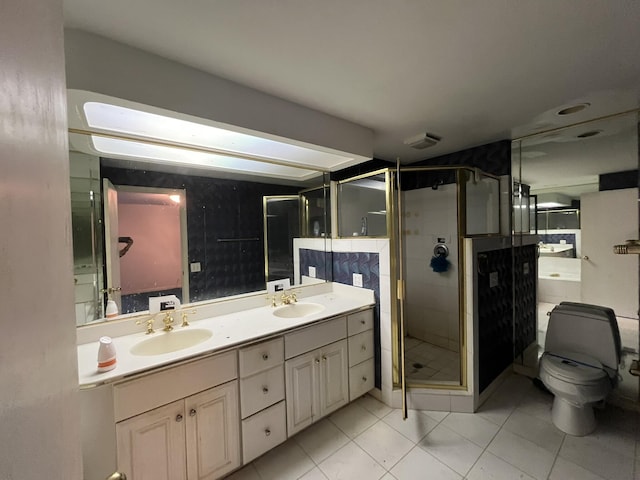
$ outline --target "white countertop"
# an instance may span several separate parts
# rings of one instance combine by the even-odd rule
[[[267,306],[189,322],[192,324],[187,328],[209,329],[214,334],[211,338],[192,347],[165,354],[149,356],[137,356],[130,353],[130,349],[136,344],[155,336],[170,335],[174,332],[162,332],[161,320],[156,321],[156,333],[146,336],[144,325],[139,326],[141,332],[112,338],[117,357],[116,369],[102,373],[97,373],[97,356],[99,345],[97,341],[78,345],[78,354],[79,386],[83,387],[112,382],[137,373],[219,351],[322,320],[373,305],[374,301],[373,292],[360,290],[371,294],[350,295],[346,287],[332,292],[300,299],[299,303],[318,303],[324,305],[325,309],[319,313],[300,318],[281,318],[273,315],[274,308]],[[177,320],[178,326],[174,326],[174,331],[182,330]]]

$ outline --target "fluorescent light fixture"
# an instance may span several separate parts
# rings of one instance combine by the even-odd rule
[[[354,164],[354,158],[295,145],[190,121],[100,102],[88,101],[83,104],[83,109],[88,125],[94,129],[147,138],[185,145],[203,147],[233,154],[243,154],[295,164],[328,170],[342,168],[343,164]]]
[[[571,198],[566,195],[558,193],[547,193],[543,194],[539,194],[537,197],[537,208],[550,208],[567,207],[571,205]]]
[[[246,173],[251,172],[259,175],[298,180],[304,180],[317,176],[319,172],[300,168],[274,164],[205,152],[170,146],[157,145],[141,142],[91,135],[93,148],[103,154],[145,162],[160,162],[174,165],[202,167],[211,169]]]

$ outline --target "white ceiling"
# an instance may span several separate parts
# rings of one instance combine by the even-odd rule
[[[236,82],[369,127],[375,131],[374,156],[391,161],[397,156],[408,162],[632,108],[640,106],[640,1],[630,0],[314,0],[204,0],[193,2],[173,0],[64,0],[65,25],[89,31],[183,63]],[[443,138],[439,145],[425,150],[415,150],[403,145],[403,140],[426,130]],[[577,101],[588,101],[592,106],[582,113],[562,119],[555,114],[557,109]]]

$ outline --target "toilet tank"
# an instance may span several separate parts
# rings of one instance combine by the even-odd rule
[[[562,302],[553,309],[550,315],[545,341],[545,351],[552,352],[565,351],[583,353],[597,359],[604,365],[616,371],[620,362],[621,344],[619,331],[615,314],[611,308],[580,303]]]

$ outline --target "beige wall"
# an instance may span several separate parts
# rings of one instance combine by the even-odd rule
[[[64,70],[62,0],[3,0],[0,6],[0,169],[0,306],[0,479],[40,480],[52,478],[81,479],[81,471],[77,393],[77,370],[70,219],[69,174],[66,133],[66,98]]]

